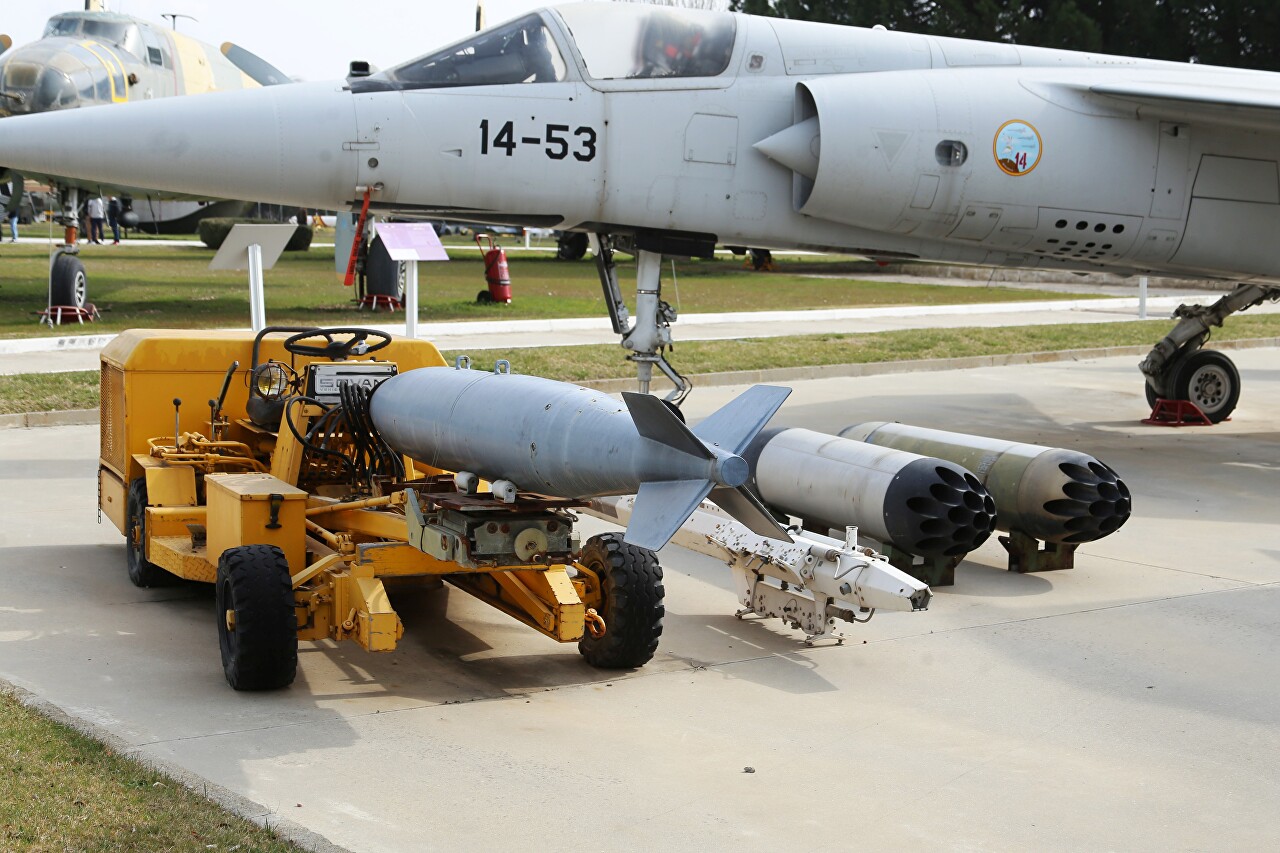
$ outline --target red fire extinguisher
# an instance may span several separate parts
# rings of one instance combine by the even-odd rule
[[[493,234],[481,233],[475,236],[477,246],[482,252],[485,268],[485,276],[488,288],[477,293],[477,303],[499,303],[508,304],[512,301],[511,286],[508,264],[504,250],[495,244]],[[488,249],[486,250],[482,241],[488,239]]]

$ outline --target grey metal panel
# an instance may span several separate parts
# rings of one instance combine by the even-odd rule
[[[1280,204],[1280,178],[1275,161],[1206,155],[1201,158],[1200,166],[1193,189],[1193,197],[1273,204]]]
[[[1025,247],[1032,253],[1041,257],[1071,261],[1084,261],[1104,264],[1126,258],[1139,234],[1143,221],[1142,217],[1119,215],[1114,213],[1041,207],[1038,211],[1034,240]]]
[[[1159,142],[1156,173],[1150,212],[1152,217],[1166,219],[1182,219],[1185,210],[1186,192],[1189,168],[1191,136],[1189,128],[1185,125],[1162,122],[1159,126]]]
[[[1132,260],[1136,263],[1160,263],[1168,261],[1178,246],[1179,231],[1165,228],[1157,228],[1149,231],[1143,236],[1132,256]]]
[[[685,134],[685,161],[727,165],[733,165],[737,159],[738,118],[731,116],[702,114],[698,113],[693,116],[688,123]]]
[[[973,41],[947,38],[936,38],[949,67],[996,66],[1014,66],[1022,64],[1018,48],[1010,44]]]
[[[818,23],[784,19],[772,19],[770,23],[775,31],[782,48],[786,72],[792,75],[814,75],[930,68],[932,64],[927,38],[912,34],[856,28],[835,29]]]
[[[936,197],[940,179],[938,175],[924,174],[919,177],[915,193],[910,204],[911,208],[927,210],[932,206]]]
[[[966,209],[957,226],[949,235],[952,239],[984,240],[994,229],[1001,216],[1001,209],[996,207],[977,205],[971,205]]]
[[[1218,273],[1235,272],[1242,276],[1259,275],[1280,276],[1280,254],[1276,253],[1275,240],[1280,231],[1280,205],[1214,199],[1194,198],[1192,202],[1183,240],[1171,262],[1190,269],[1201,269]]]

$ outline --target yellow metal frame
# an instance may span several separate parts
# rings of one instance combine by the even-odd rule
[[[215,582],[218,556],[228,546],[277,543],[289,559],[299,640],[351,640],[371,651],[391,651],[404,633],[383,583],[385,577],[443,579],[559,643],[579,640],[601,605],[599,577],[583,566],[523,564],[471,570],[430,556],[407,543],[406,492],[344,502],[312,494],[299,501],[296,494],[304,449],[289,429],[276,433],[251,426],[247,420],[247,380],[253,335],[242,333],[128,331],[120,335],[103,352],[104,410],[100,470],[103,512],[123,531],[127,485],[138,477],[146,477],[148,492],[143,549],[147,560],[182,578]],[[172,394],[178,388],[194,403],[216,397],[231,361],[239,360],[245,380],[233,376],[223,411],[234,440],[210,441],[200,431],[214,432],[203,405],[183,405],[175,434]],[[382,353],[404,369],[446,365],[436,349],[426,342],[399,340]],[[260,359],[290,359],[281,348],[282,335],[264,339]],[[302,403],[290,414],[303,432],[322,409]],[[271,494],[280,494],[279,529],[269,530]],[[442,473],[405,460],[410,478]],[[269,467],[254,459],[270,455]],[[261,477],[260,487],[244,485]],[[297,359],[299,369],[313,359]]]

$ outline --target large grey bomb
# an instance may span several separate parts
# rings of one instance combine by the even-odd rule
[[[984,486],[969,472],[955,463],[802,429],[771,429],[758,434],[744,455],[752,466],[754,486],[765,505],[827,528],[857,527],[865,534],[908,553],[923,556],[963,556],[981,545],[994,530],[996,506]]]
[[[997,529],[1019,531],[1044,542],[1076,544],[1097,540],[1118,530],[1131,515],[1131,492],[1114,470],[1087,454],[1067,449],[1053,448],[894,423],[870,422],[842,429],[840,436],[872,444],[933,456],[956,463],[973,472],[994,497],[997,512]]]
[[[537,377],[450,368],[421,368],[384,381],[373,395],[370,415],[381,434],[397,452],[435,467],[513,483],[522,490],[570,498],[637,493],[637,500],[626,537],[629,543],[656,550],[662,546],[706,497],[758,533],[780,539],[789,538],[744,486],[750,472],[740,454],[788,396],[791,389],[769,386],[752,387],[691,430],[659,398],[624,392],[625,406],[596,390]]]

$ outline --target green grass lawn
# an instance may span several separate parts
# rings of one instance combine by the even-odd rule
[[[884,362],[1153,344],[1169,330],[1168,319],[1142,322],[1042,325],[1025,327],[969,328],[905,330],[865,334],[830,334],[720,341],[695,341],[679,343],[671,359],[678,370],[688,374],[834,364]],[[500,348],[442,352],[451,363],[456,354],[470,355],[474,368],[488,368],[497,359],[508,359],[516,372],[572,382],[634,376],[636,371],[617,344],[530,348]],[[98,374],[92,370],[72,373],[0,376],[0,414],[92,408],[98,406]],[[1213,337],[1219,341],[1280,336],[1280,314],[1235,317]]]
[[[692,374],[804,366],[871,363],[1155,344],[1168,332],[1170,320],[1154,320],[1143,322],[1041,325],[1022,327],[979,327],[907,330],[862,334],[828,334],[736,340],[678,342],[670,361],[681,373]],[[635,369],[618,345],[589,345],[572,347],[500,348],[467,351],[474,367],[490,367],[496,359],[507,359],[515,372],[549,377],[571,382],[635,376]],[[1280,314],[1233,317],[1223,330],[1215,330],[1216,341],[1280,336]],[[444,353],[451,362],[454,352]]]
[[[113,853],[117,851],[225,851],[230,850],[290,853],[302,849],[275,836],[269,831],[229,813],[203,797],[139,763],[120,756],[98,742],[26,708],[13,697],[0,690],[0,849],[7,851],[62,851]]]
[[[674,279],[669,264],[664,269],[664,297],[681,311],[688,313],[897,305],[980,303],[1064,298],[1061,293],[995,287],[965,287],[861,281],[847,276],[872,265],[846,257],[815,256],[782,260],[774,273],[759,273],[744,268],[741,259],[730,257],[676,262]],[[88,327],[72,326],[72,333],[109,332],[132,328],[198,328],[243,327],[249,325],[246,273],[208,271],[212,251],[201,247],[165,247],[130,242],[120,246],[85,246],[80,253],[90,276],[90,299],[102,313],[102,320]],[[485,286],[479,250],[464,245],[449,247],[453,261],[420,265],[422,321],[529,319],[604,316],[605,308],[593,261],[560,262],[550,253],[512,251],[510,261],[514,300],[511,305],[476,305],[475,296]],[[286,253],[266,277],[266,313],[271,324],[349,325],[369,321],[370,314],[354,310],[352,289],[343,287],[334,269],[333,250],[318,248],[303,253]],[[41,244],[0,244],[0,338],[48,336],[50,329],[37,323],[35,315],[45,307],[48,252]],[[632,300],[634,264],[619,255],[624,295]]]

